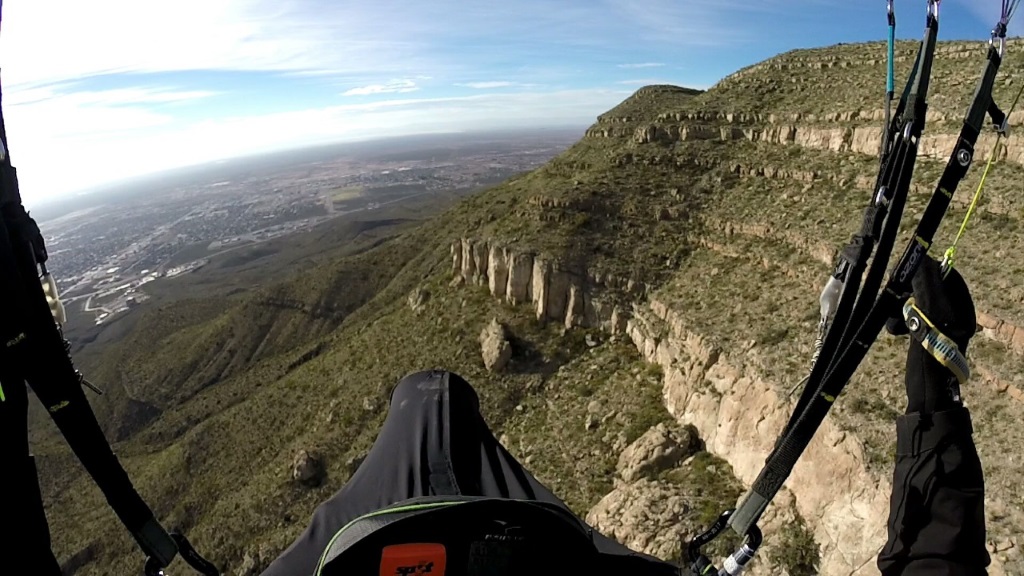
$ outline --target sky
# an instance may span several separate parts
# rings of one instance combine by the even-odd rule
[[[585,126],[641,86],[658,82],[705,89],[732,71],[790,49],[886,38],[885,2],[878,0],[171,0],[1,0],[0,75],[9,144],[26,205],[56,200],[95,186],[174,167],[306,145],[423,133],[554,126]],[[1000,0],[944,0],[940,38],[984,39],[999,16]],[[896,0],[899,38],[922,37],[926,0]],[[1021,20],[1010,31],[1019,36]]]

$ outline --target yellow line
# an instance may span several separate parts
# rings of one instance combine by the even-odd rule
[[[988,175],[994,163],[1003,139],[1003,133],[998,133],[989,158],[971,202],[954,240],[944,255],[944,263],[947,267],[946,274],[954,267],[958,244],[965,234],[969,220],[971,219],[977,207]],[[1006,114],[1006,121],[1008,126],[1010,116],[1014,111],[1024,91],[1024,85],[1018,92],[1009,110]]]

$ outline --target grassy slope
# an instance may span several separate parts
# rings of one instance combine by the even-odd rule
[[[708,141],[637,144],[634,130],[692,112],[824,113],[874,109],[883,68],[878,45],[857,45],[787,54],[742,73],[702,95],[665,87],[645,89],[602,117],[595,126],[613,137],[589,136],[543,168],[467,199],[438,219],[366,254],[362,277],[358,258],[312,268],[295,280],[244,300],[203,322],[168,332],[173,352],[123,365],[156,376],[184,362],[197,368],[144,391],[165,404],[163,415],[118,448],[161,517],[186,528],[211,554],[235,565],[247,549],[275,553],[300,531],[311,509],[347,479],[347,462],[372,443],[390,385],[407,372],[433,367],[456,369],[480,387],[485,417],[522,457],[581,513],[608,489],[607,472],[614,462],[606,441],[583,434],[588,395],[621,406],[620,431],[631,436],[665,416],[657,404],[660,386],[628,346],[610,342],[589,350],[578,333],[536,324],[528,312],[499,305],[479,288],[449,286],[448,244],[463,235],[493,239],[556,256],[572,267],[598,269],[641,280],[675,305],[693,327],[731,350],[755,341],[748,362],[782,388],[800,377],[812,346],[818,286],[829,268],[794,243],[743,235],[722,236],[715,222],[771,225],[774,231],[834,246],[847,239],[869,192],[848,185],[875,170],[871,157],[774,144]],[[989,187],[989,203],[972,230],[962,269],[974,286],[979,307],[1024,324],[1019,282],[1002,263],[1022,242],[1019,166],[1000,166]],[[884,474],[891,448],[891,418],[901,407],[901,387],[893,382],[905,344],[883,338],[835,411],[836,418],[864,438],[874,466]],[[95,542],[103,545],[93,573],[136,570],[131,545],[90,485],[78,480],[71,491],[54,482],[56,546],[65,557]],[[1022,446],[1011,427],[1001,425],[1015,406],[1009,398],[979,384],[970,390],[991,494],[1005,508],[1019,507],[1022,497],[1006,447]],[[981,61],[948,58],[958,45],[943,45],[932,110],[954,119]],[[519,343],[511,373],[495,376],[482,371],[477,334],[493,316],[510,323]],[[272,344],[254,356],[251,336],[264,318],[260,297],[299,294],[307,305],[347,310],[303,335],[309,314],[287,309],[263,327]],[[328,484],[315,490],[300,489],[288,481],[290,458],[302,448],[321,451],[329,465]],[[999,344],[978,340],[976,359],[1010,375],[1021,360]],[[737,176],[732,169],[736,163],[817,172],[813,179]],[[425,311],[415,315],[404,300],[418,286],[432,292]],[[1010,512],[992,526],[997,535],[1017,530],[1016,517]],[[921,161],[922,183],[938,176],[939,162]],[[351,299],[346,273],[364,278],[360,295]],[[847,88],[838,99],[816,97],[838,82]],[[251,356],[244,364],[236,354],[219,355],[219,342]],[[727,246],[728,250],[702,248],[699,241],[711,238]],[[56,448],[47,465],[68,464]],[[1014,50],[1006,68],[1020,69],[1020,58]],[[1003,251],[979,249],[998,240]],[[208,375],[220,373],[220,381],[210,387]],[[954,131],[940,121],[929,127]],[[907,214],[921,208],[915,197]],[[977,168],[962,189],[970,190]],[[805,118],[802,123],[835,125]]]

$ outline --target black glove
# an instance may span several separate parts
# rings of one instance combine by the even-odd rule
[[[912,281],[913,296],[911,301],[923,315],[922,321],[912,319],[910,323],[915,329],[910,342],[906,365],[905,382],[908,399],[907,413],[932,413],[960,406],[960,381],[953,370],[943,365],[922,343],[920,336],[930,329],[934,333],[940,333],[956,344],[961,356],[966,354],[968,344],[977,327],[975,306],[965,281],[954,267],[943,279],[940,263],[930,257],[926,257]],[[900,316],[889,320],[887,327],[890,333],[901,336],[911,332],[901,312]]]

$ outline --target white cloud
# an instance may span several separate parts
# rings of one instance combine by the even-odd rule
[[[619,68],[634,69],[644,68],[661,67],[666,65],[663,63],[646,62],[644,63],[620,64],[618,66]]]
[[[74,97],[95,103],[112,104],[157,104],[178,103],[208,98],[220,94],[220,92],[208,90],[180,90],[167,88],[140,87],[134,88],[115,89],[74,93]]]
[[[481,82],[458,83],[455,86],[467,87],[475,89],[490,89],[515,86],[519,85],[518,83],[509,81],[479,81]]]
[[[99,3],[76,0],[7,0],[0,44],[0,61],[7,86],[58,82],[100,74],[194,70],[253,70],[308,74],[329,73],[361,77],[406,78],[422,72],[438,77],[442,71],[466,73],[493,62],[493,37],[503,38],[502,51],[506,57],[521,51],[554,51],[561,47],[608,46],[607,37],[626,28],[646,43],[667,42],[676,47],[717,45],[739,41],[741,32],[734,30],[728,14],[734,9],[758,10],[745,0],[651,0],[639,6],[624,0],[596,0],[592,3],[552,6],[545,0],[523,0],[513,3],[466,3],[456,0],[437,0],[428,3],[400,0],[375,2],[292,0],[178,0],[169,3],[132,0],[105,0]],[[451,53],[450,46],[469,46],[467,50]],[[765,4],[775,4],[784,0],[763,0]]]
[[[459,0],[358,2],[354,0],[177,0],[171,3],[130,0],[7,0],[0,43],[8,131],[27,199],[71,191],[106,181],[169,167],[317,141],[448,128],[590,119],[618,103],[627,92],[591,91],[504,94],[494,90],[476,100],[417,100],[368,108],[334,107],[256,117],[217,118],[189,125],[167,106],[213,96],[202,84],[189,84],[189,89],[142,87],[72,93],[74,82],[104,74],[216,71],[260,71],[302,76],[333,85],[329,92],[358,96],[427,92],[429,78],[448,87],[459,80],[478,90],[515,86],[524,90],[536,84],[563,84],[568,68],[578,66],[564,55],[615,50],[608,40],[628,29],[637,49],[718,45],[744,40],[729,20],[730,9],[756,10],[797,0],[763,0],[752,8],[749,0],[650,0],[640,5],[622,0],[551,4],[548,0],[523,0],[513,3],[469,3]],[[497,50],[501,60],[522,64],[508,72],[493,69]],[[473,81],[494,76],[504,80]]]
[[[382,84],[374,84],[355,88],[345,91],[342,95],[346,96],[367,95],[391,93],[405,93],[417,91],[419,88],[414,80],[404,79],[406,80],[395,80]]]
[[[153,104],[174,104],[209,97],[217,93],[210,91],[182,91],[164,88],[130,88],[62,93],[60,85],[23,91],[5,103],[7,122],[10,127],[12,146],[37,151],[51,160],[59,160],[53,153],[54,143],[74,139],[82,150],[90,148],[89,141],[109,138],[113,134],[133,134],[145,129],[153,129],[173,123],[174,118],[153,108]]]
[[[76,91],[59,97],[68,99],[82,105],[141,105],[177,103],[206,98],[217,95],[218,92],[206,90],[179,90],[168,88],[144,87],[131,87],[105,90],[85,91]],[[59,96],[51,93],[51,98]]]
[[[177,0],[173,2],[141,2],[137,0],[106,0],[100,4],[70,0],[9,0],[4,8],[0,49],[5,82],[9,87],[20,84],[44,84],[100,74],[191,70],[332,71],[336,73],[393,73],[424,61],[417,56],[419,43],[401,39],[409,26],[389,18],[387,33],[381,34],[382,9],[363,9],[339,4],[319,5],[298,0]]]
[[[666,84],[676,84],[673,82],[668,80],[658,79],[634,79],[628,80],[618,81],[617,84],[626,85],[643,85]]]

